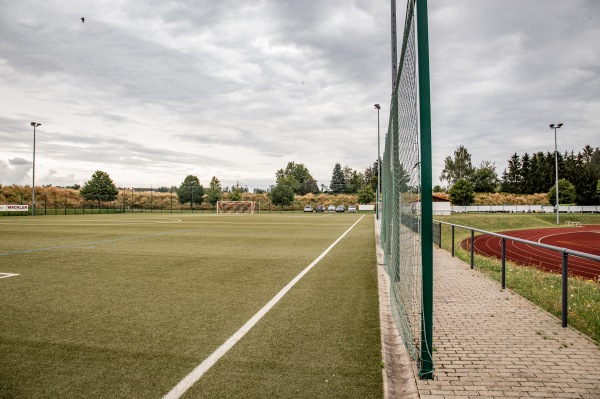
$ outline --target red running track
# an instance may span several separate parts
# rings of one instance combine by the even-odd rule
[[[563,228],[553,228],[499,232],[500,234],[578,251],[600,256],[600,226],[587,226]],[[506,257],[513,262],[524,265],[534,266],[546,271],[560,273],[562,268],[562,253],[531,245],[517,242],[506,239]],[[568,261],[569,274],[576,275],[589,279],[600,281],[600,262],[577,257],[570,254]],[[502,239],[488,235],[479,235],[474,238],[474,253],[494,257],[501,259]],[[461,248],[470,250],[470,238],[461,241]]]

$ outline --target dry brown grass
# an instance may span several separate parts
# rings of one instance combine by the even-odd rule
[[[36,187],[35,193],[36,201],[45,202],[49,205],[60,204],[61,206],[66,202],[70,204],[81,204],[81,198],[78,190],[54,187]],[[0,204],[25,204],[31,202],[31,186],[22,186],[12,185],[10,186],[0,186]]]
[[[150,208],[151,203],[154,209],[168,208],[173,200],[173,206],[179,206],[176,193],[143,192],[139,191],[120,190],[117,201],[121,202],[124,195],[126,204],[130,206],[132,202],[136,208]],[[474,205],[548,205],[546,193],[532,195],[497,193],[476,193]],[[62,207],[65,203],[79,207],[83,202],[78,190],[55,187],[36,187],[36,200],[50,207],[58,206]],[[316,194],[310,193],[303,196],[296,196],[294,202],[296,207],[307,205],[315,206],[321,204],[327,206],[331,204],[336,205],[358,204],[357,194]],[[12,185],[8,186],[0,186],[0,204],[10,204],[31,203],[31,186],[24,186]],[[242,193],[242,200],[261,202],[261,208],[270,202],[267,194]],[[434,195],[449,199],[449,194],[441,192]],[[227,201],[229,194],[225,193],[223,199]],[[211,207],[210,204],[203,204],[203,207]]]
[[[549,204],[547,197],[547,194],[543,193],[535,194],[519,194],[497,193],[476,193],[473,205],[545,205]],[[438,193],[435,193],[436,196],[449,199],[449,194],[442,192]]]

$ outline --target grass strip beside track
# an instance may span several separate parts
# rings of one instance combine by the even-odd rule
[[[74,217],[20,218],[18,225],[0,220],[0,233],[9,239],[0,243],[0,253],[68,245],[72,247],[3,256],[1,272],[21,274],[17,277],[0,279],[0,302],[2,306],[0,328],[0,397],[24,398],[87,397],[136,398],[161,397],[202,360],[207,357],[359,218],[355,215],[256,215],[252,216],[166,215],[159,217],[147,215],[103,215]],[[362,221],[228,354],[190,390],[190,395],[234,397],[246,383],[254,388],[247,397],[268,397],[272,391],[286,391],[287,375],[294,389],[306,388],[306,394],[280,396],[328,397],[330,390],[315,394],[313,374],[298,372],[323,366],[341,369],[341,397],[356,397],[350,392],[361,391],[360,397],[381,397],[381,380],[376,275],[372,221]],[[222,368],[234,368],[239,383],[219,383]],[[268,363],[259,361],[261,355],[271,359]],[[137,240],[119,239],[148,235]],[[240,355],[245,361],[230,363]],[[74,246],[92,241],[99,244]],[[327,352],[321,346],[332,347]]]

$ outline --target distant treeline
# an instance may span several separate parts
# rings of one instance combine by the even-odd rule
[[[149,209],[152,205],[153,209],[169,209],[171,202],[171,193],[161,193],[153,192],[151,197],[150,189],[137,188],[124,190],[120,190],[116,200],[116,206],[125,202],[126,207],[131,207]],[[81,208],[84,202],[78,190],[66,188],[52,187],[36,187],[36,204],[45,205],[51,208],[63,208],[66,204],[68,208]],[[476,193],[474,205],[548,205],[546,194],[534,194],[530,195],[493,193]],[[359,203],[357,195],[345,194],[310,194],[304,195],[297,195],[294,199],[297,206],[312,205],[313,207],[320,204],[346,205]],[[31,186],[25,186],[11,185],[9,186],[0,186],[0,204],[30,204],[31,196]],[[260,201],[264,207],[269,201],[267,194],[245,193],[242,200]],[[197,209],[212,209],[210,203],[194,204]],[[173,202],[179,208],[176,191],[173,190]],[[444,198],[449,198],[447,193],[440,192],[435,195]],[[224,200],[229,198],[225,195]]]
[[[531,155],[527,153],[521,155],[514,153],[508,161],[508,168],[504,170],[500,187],[501,191],[506,193],[525,194],[541,193],[548,192],[553,186],[556,180],[555,157],[553,152],[538,152]],[[588,145],[576,154],[572,152],[558,153],[558,179],[567,179],[576,189],[576,203],[580,205],[594,205],[598,203],[599,197],[597,191],[600,178],[600,148],[593,148]]]
[[[168,209],[172,207],[181,208],[181,204],[179,203],[176,190],[165,192],[157,192],[142,188],[120,189],[114,201],[101,201],[104,206],[108,206],[106,202],[115,203],[114,206],[118,207],[122,206],[127,209],[132,207],[138,209]],[[50,208],[81,208],[86,203],[79,191],[72,188],[48,187],[36,187],[36,206],[46,206]],[[358,195],[346,194],[310,194],[304,195],[296,195],[293,202],[297,208],[306,205],[343,205],[358,204]],[[14,185],[6,186],[0,185],[0,204],[31,204],[31,187]],[[271,201],[266,193],[257,194],[245,192],[240,199],[243,200],[261,202],[261,207],[267,207]],[[202,200],[193,204],[194,209],[212,209],[212,204]],[[231,193],[225,193],[222,199],[228,200]],[[87,201],[91,207],[95,201]]]

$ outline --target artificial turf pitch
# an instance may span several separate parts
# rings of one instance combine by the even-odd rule
[[[276,294],[362,216],[350,214],[290,214],[232,215],[194,214],[95,215],[0,218],[0,272],[20,275],[0,279],[0,398],[106,397],[119,398],[160,398],[225,341]],[[372,215],[367,215],[243,338],[182,397],[187,398],[206,397],[215,398],[314,397],[382,398],[381,355],[378,309],[375,248]]]

